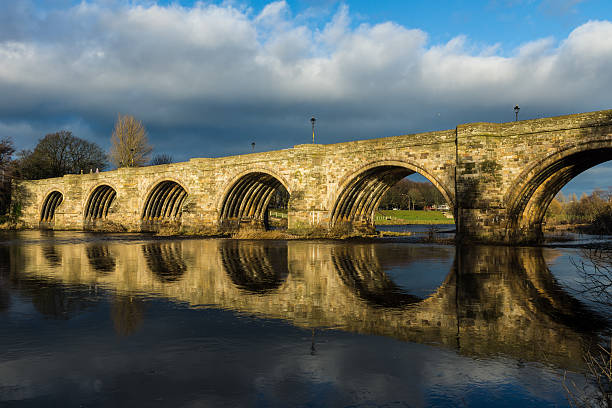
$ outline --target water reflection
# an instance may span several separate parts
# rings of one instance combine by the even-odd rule
[[[433,247],[436,251],[412,249],[399,245],[301,242],[250,242],[223,240],[183,240],[136,244],[112,243],[102,246],[83,243],[52,245],[55,263],[49,269],[49,252],[34,245],[4,247],[0,252],[3,282],[8,282],[10,289],[26,296],[41,313],[50,316],[68,318],[93,302],[84,292],[88,288],[101,286],[112,290],[111,317],[117,334],[127,335],[137,332],[145,320],[144,305],[138,296],[161,297],[187,304],[194,308],[211,307],[285,320],[304,328],[332,327],[354,332],[389,336],[405,341],[433,344],[454,349],[471,356],[508,355],[521,360],[540,361],[571,367],[581,362],[581,344],[595,327],[601,328],[602,321],[562,290],[546,266],[541,248],[473,247]],[[426,274],[431,272],[422,268],[411,272],[411,266],[431,257],[447,260],[449,269],[445,278],[441,277],[428,296],[415,296],[411,288],[400,285],[388,274],[389,268],[410,273]],[[7,308],[10,301],[2,294],[2,307]]]
[[[10,308],[11,304],[11,299],[10,290],[8,285],[9,265],[9,248],[4,246],[0,246],[0,313],[4,312]]]
[[[221,241],[219,249],[222,263],[226,272],[234,284],[241,288],[254,293],[265,293],[277,289],[288,275],[287,252],[287,242],[280,242],[273,245],[260,242],[247,242],[231,240]]]
[[[134,334],[142,325],[144,316],[145,304],[141,298],[137,297],[121,295],[117,295],[112,299],[111,310],[111,316],[114,328],[116,333],[123,336],[128,336]]]
[[[106,274],[110,273],[114,271],[116,266],[116,261],[114,256],[110,252],[108,245],[103,245],[93,244],[95,245],[88,246],[86,251],[87,257],[92,268],[98,272],[102,274]]]
[[[42,252],[48,263],[50,267],[56,267],[60,266],[62,262],[62,258],[61,255],[56,249],[54,245],[47,245],[42,247]]]
[[[372,305],[385,307],[396,308],[420,301],[419,297],[403,292],[401,288],[392,281],[382,268],[373,245],[360,246],[341,246],[332,249],[332,260],[334,267],[345,285],[350,288],[362,299]]]
[[[148,267],[153,274],[162,282],[173,282],[179,280],[185,272],[187,268],[182,256],[182,248],[180,243],[156,243],[144,245],[142,248]]]

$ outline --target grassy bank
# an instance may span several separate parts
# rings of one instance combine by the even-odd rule
[[[439,211],[409,210],[378,210],[375,215],[375,225],[394,225],[417,224],[454,224],[454,219],[445,217],[443,213]]]
[[[446,217],[443,212],[439,211],[411,210],[377,210],[375,216],[375,225],[395,225],[418,224],[422,224],[426,225],[431,224],[454,224],[454,219]],[[270,211],[270,219],[286,219],[287,215],[287,209],[276,209]]]

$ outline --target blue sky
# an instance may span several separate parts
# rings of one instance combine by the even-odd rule
[[[131,114],[144,121],[157,152],[171,154],[178,160],[246,153],[256,141],[256,150],[273,150],[307,142],[310,115],[317,116],[321,144],[450,128],[458,124],[479,121],[503,122],[513,120],[513,104],[521,104],[521,119],[525,119],[612,108],[612,0],[495,0],[466,2],[454,1],[334,1],[328,0],[196,2],[192,1],[50,0],[0,1],[0,95],[0,137],[12,136],[18,148],[32,148],[44,134],[65,128],[108,149],[113,123],[118,113]],[[567,194],[612,186],[612,165],[605,164],[576,178],[563,190]]]

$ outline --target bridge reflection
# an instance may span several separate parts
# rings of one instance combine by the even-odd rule
[[[343,283],[354,291],[361,299],[374,306],[397,308],[421,301],[419,297],[403,292],[383,270],[377,257],[374,246],[340,246],[331,250],[332,263]]]
[[[272,318],[284,319],[304,328],[331,327],[354,332],[388,336],[403,340],[452,348],[471,356],[507,355],[521,360],[542,361],[572,368],[581,360],[582,343],[601,322],[577,301],[562,290],[549,271],[541,248],[477,247],[417,247],[408,245],[299,242],[275,242],[212,240],[182,240],[177,241],[94,244],[77,243],[40,246],[32,244],[0,251],[2,280],[28,298],[44,313],[56,313],[66,319],[91,304],[91,296],[81,305],[75,290],[89,291],[101,287],[112,290],[114,300],[112,312],[116,330],[123,334],[130,334],[142,324],[144,306],[133,299],[137,295],[158,296],[189,304],[194,308],[215,307]],[[389,268],[410,273],[410,264],[433,260],[448,261],[450,271],[434,292],[425,296],[396,282],[388,273]],[[416,273],[429,273],[421,265]],[[6,304],[11,301],[3,294],[2,303]],[[549,248],[545,255],[555,254]]]
[[[90,265],[93,269],[99,273],[103,274],[107,274],[113,272],[116,266],[116,262],[115,257],[111,254],[107,245],[94,244],[86,248],[86,254],[89,261]]]
[[[155,243],[142,246],[142,251],[148,268],[157,279],[162,282],[173,282],[179,280],[185,272],[187,268],[182,255],[182,246],[171,243]]]
[[[274,290],[280,286],[289,273],[287,258],[288,253],[286,241],[270,245],[262,245],[258,243],[227,240],[221,242],[219,249],[222,264],[233,283],[238,287],[254,293],[265,293]]]

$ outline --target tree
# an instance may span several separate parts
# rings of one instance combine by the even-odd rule
[[[21,151],[17,163],[18,175],[25,179],[38,179],[54,177],[60,177],[66,174],[77,174],[81,171],[86,171],[105,168],[107,164],[106,153],[96,144],[74,136],[70,131],[63,130],[58,132],[49,134],[42,138],[34,149]]]
[[[156,154],[151,160],[150,165],[155,165],[168,164],[173,163],[173,159],[171,155],[167,154]]]
[[[600,341],[593,345],[586,343],[583,352],[583,358],[587,369],[585,374],[586,378],[593,387],[578,387],[573,381],[569,381],[564,375],[564,385],[571,407],[593,407],[612,408],[612,339],[604,344]],[[600,245],[593,248],[584,248],[581,253],[581,260],[577,261],[571,260],[581,276],[578,282],[582,287],[577,292],[594,304],[598,305],[598,311],[609,319],[612,313],[612,250],[604,245]]]
[[[137,167],[145,165],[149,160],[152,148],[149,144],[146,130],[141,122],[137,120],[132,116],[128,115],[123,116],[119,113],[111,138],[111,145],[110,157],[112,162],[118,167]]]
[[[11,138],[5,138],[0,140],[0,169],[6,169],[11,161],[12,155],[15,152]]]
[[[14,152],[14,148],[11,139],[7,138],[0,140],[0,215],[4,215],[6,213],[10,203],[10,197],[11,195],[10,182],[12,174],[12,155]]]
[[[563,202],[556,198],[552,200],[552,201],[547,209],[546,214],[545,216],[547,220],[550,219],[554,219],[555,221],[561,218],[563,214],[564,210]]]
[[[421,208],[445,202],[444,198],[438,189],[434,185],[429,182],[418,182],[408,179],[401,179],[398,183],[391,187],[383,197],[380,203],[380,208],[392,209],[390,208],[409,209]]]

